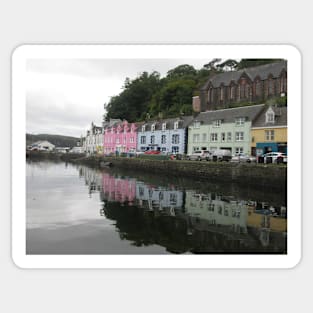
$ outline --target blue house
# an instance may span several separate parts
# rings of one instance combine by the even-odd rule
[[[138,128],[137,133],[137,150],[140,151],[157,150],[166,153],[181,154],[186,153],[187,145],[187,135],[188,125],[192,122],[193,118],[192,116],[188,116],[184,117],[181,117],[165,119],[161,119],[150,121],[145,122]]]

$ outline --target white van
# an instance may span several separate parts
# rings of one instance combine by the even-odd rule
[[[232,156],[231,151],[226,149],[217,149],[215,150],[214,150],[211,156],[211,159],[214,161],[227,161],[227,162],[231,160]]]

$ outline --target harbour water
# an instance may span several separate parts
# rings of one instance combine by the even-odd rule
[[[260,188],[252,189],[239,187],[235,184],[219,183],[207,181],[148,174],[136,171],[122,170],[114,167],[101,170],[62,162],[40,161],[28,161],[27,167],[26,187],[27,191],[26,212],[26,254],[195,254],[287,254],[287,213],[286,192],[279,193]]]

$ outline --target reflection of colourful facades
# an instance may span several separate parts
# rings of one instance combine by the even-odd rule
[[[268,152],[282,152],[287,153],[287,107],[276,107],[271,106],[263,108],[265,109],[260,115],[253,123],[251,130],[251,146],[252,152],[257,155],[261,155]]]
[[[181,211],[183,204],[183,192],[178,190],[168,190],[164,188],[160,187],[150,186],[142,182],[137,181],[136,186],[136,197],[138,204],[151,210],[154,209],[180,209]]]
[[[215,195],[209,194],[198,194],[194,192],[190,191],[186,191],[185,206],[185,211],[188,215],[202,219],[207,221],[211,225],[232,226],[236,232],[245,233],[247,232],[247,208],[244,203],[240,203],[236,201],[230,201],[228,202],[221,200],[221,197]]]
[[[117,178],[112,176],[107,173],[103,173],[102,176],[102,189],[104,196],[105,199],[109,201],[126,202],[130,203],[128,204],[134,203],[135,198],[136,194],[136,181],[133,179],[127,179]]]
[[[107,154],[119,152],[126,152],[135,151],[137,146],[137,132],[136,134],[137,127],[135,123],[129,123],[126,121],[122,121],[124,122],[114,124],[105,128],[104,133],[104,141],[103,148],[104,154]]]
[[[225,149],[230,150],[232,154],[239,153],[251,154],[251,137],[250,130],[253,121],[263,109],[264,104],[251,106],[213,111],[201,112],[194,118],[193,123],[189,126],[188,135],[188,153],[191,153],[197,150],[208,150]]]

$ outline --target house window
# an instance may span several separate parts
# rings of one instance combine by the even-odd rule
[[[162,126],[162,131],[165,131],[166,129],[166,123],[163,123]]]
[[[193,142],[199,142],[200,140],[200,134],[194,134],[193,137]]]
[[[142,126],[142,132],[145,132],[145,126]]]
[[[245,117],[239,117],[235,119],[235,123],[237,127],[238,126],[244,125],[245,121]]]
[[[266,130],[265,133],[265,140],[274,140],[274,130]]]
[[[223,131],[221,134],[221,141],[224,142],[225,142],[226,138],[226,135]]]
[[[173,136],[172,134],[172,144],[179,144],[179,135],[178,134],[174,134]]]
[[[220,90],[220,100],[223,101],[224,99],[224,87],[221,87]]]
[[[230,89],[230,99],[233,100],[235,99],[235,86],[231,86]]]
[[[269,109],[266,114],[266,123],[274,123],[275,119],[275,116],[273,110]]]
[[[232,141],[232,133],[231,132],[227,132],[227,141]]]
[[[150,143],[153,144],[155,143],[155,137],[153,134],[150,139]]]
[[[262,91],[261,86],[262,88],[261,83],[261,81],[258,80],[255,85],[255,92],[257,97],[260,97],[262,95]]]
[[[155,124],[152,124],[151,127],[151,131],[155,131]]]
[[[235,153],[238,154],[242,154],[243,152],[243,147],[236,147],[235,149]]]
[[[200,128],[200,122],[199,121],[195,121],[194,124],[194,128]]]
[[[173,146],[172,149],[172,153],[178,153],[179,151],[179,147],[177,146]]]
[[[161,138],[161,144],[166,144],[166,135],[162,135]]]
[[[193,152],[198,151],[199,151],[199,147],[193,147]]]
[[[134,143],[134,137],[130,137],[130,143]]]
[[[272,79],[270,79],[268,83],[268,93],[269,95],[273,95],[274,93],[274,80]]]
[[[207,135],[208,134],[204,133],[202,135],[202,141],[205,142],[207,141]]]
[[[120,139],[118,137],[116,140],[117,145],[118,144],[120,143]]]
[[[217,142],[218,140],[218,133],[212,133],[211,132],[210,137],[211,142]]]
[[[235,140],[238,141],[243,141],[244,139],[244,132],[236,132],[235,135]]]
[[[174,128],[175,130],[179,128],[178,127],[179,122],[178,121],[174,123]]]
[[[221,120],[215,120],[213,123],[213,127],[220,127],[221,125]]]
[[[146,136],[141,136],[140,144],[141,143],[142,144],[146,144]]]

